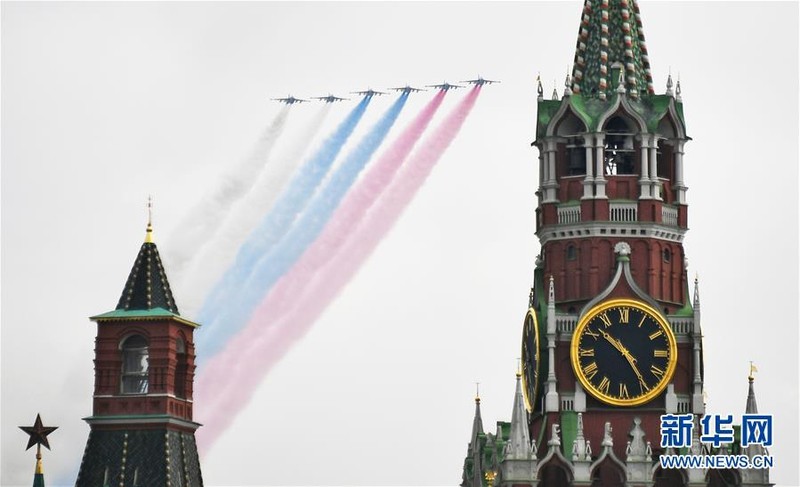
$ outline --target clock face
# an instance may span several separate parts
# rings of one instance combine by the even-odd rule
[[[526,315],[524,323],[522,345],[522,379],[523,393],[527,410],[531,413],[538,402],[540,357],[539,350],[539,329],[535,311],[532,307]]]
[[[579,320],[572,339],[570,352],[573,369],[584,389],[604,403],[621,406],[635,406],[647,403],[663,391],[672,378],[677,363],[677,349],[674,335],[670,326],[658,311],[642,302],[628,299],[615,299],[600,304],[592,308]]]

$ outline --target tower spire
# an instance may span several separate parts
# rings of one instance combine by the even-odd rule
[[[521,373],[518,368],[516,375],[516,390],[513,405],[509,439],[506,449],[506,459],[527,460],[530,455],[531,449],[527,417],[521,385]]]
[[[148,214],[148,218],[146,230],[146,234],[144,242],[147,243],[153,243],[152,232],[153,231],[152,226],[152,197],[148,196],[147,206]]]
[[[645,91],[649,94],[654,94],[651,69],[637,0],[594,1],[586,0],[581,20],[572,71],[572,92],[606,100],[606,91],[609,87],[610,67],[618,63],[624,75],[624,86],[634,98],[639,91]]]

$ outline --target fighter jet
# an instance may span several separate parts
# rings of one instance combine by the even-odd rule
[[[412,87],[408,85],[407,85],[403,87],[398,87],[390,88],[388,89],[408,94],[414,92],[418,92],[427,91],[422,89]]]
[[[499,81],[485,79],[481,77],[476,78],[478,79],[460,81],[466,83],[472,84],[477,86],[481,86],[485,84],[488,84],[499,83]]]
[[[308,102],[308,100],[296,98],[290,95],[291,96],[289,96],[285,98],[273,98],[272,100],[281,102],[286,104],[289,105],[297,103],[301,103]]]
[[[370,89],[362,91],[350,92],[353,94],[364,95],[362,96],[371,97],[376,95],[380,96],[388,93],[379,91],[372,90],[370,87]]]
[[[428,87],[438,88],[438,89],[446,91],[452,89],[457,89],[465,87],[460,85],[455,85],[444,82],[444,83],[436,85],[425,85]]]
[[[312,97],[315,99],[324,101],[327,103],[332,103],[345,100],[349,100],[347,98],[343,98],[334,96],[331,94],[327,95],[329,96],[321,97]]]

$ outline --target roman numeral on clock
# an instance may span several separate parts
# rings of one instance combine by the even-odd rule
[[[585,376],[588,380],[590,380],[597,374],[597,370],[598,368],[596,362],[592,362],[584,367],[582,369]]]
[[[610,327],[612,324],[611,320],[608,316],[608,314],[604,312],[604,313],[598,315],[598,316],[604,324],[606,327]]]
[[[655,376],[660,380],[664,377],[665,371],[661,369],[654,365],[652,365],[650,369],[650,370],[653,374]]]
[[[660,329],[655,332],[649,335],[650,340],[654,340],[656,338],[661,335],[663,335],[663,330]]]
[[[629,322],[630,312],[630,308],[622,307],[624,308],[619,308],[619,322],[627,324]]]
[[[594,357],[595,355],[595,350],[593,349],[583,349],[579,348],[579,356],[582,357]]]
[[[619,387],[619,392],[618,396],[621,398],[627,399],[630,397],[627,388],[626,384],[620,382]]]
[[[603,378],[597,387],[599,391],[605,394],[608,394],[609,389],[610,385],[610,381],[607,377],[603,377]]]

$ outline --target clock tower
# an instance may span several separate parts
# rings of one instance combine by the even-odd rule
[[[115,310],[90,318],[97,323],[95,353],[95,379],[92,416],[85,418],[91,427],[75,487],[104,486],[145,486],[202,487],[203,483],[194,432],[200,425],[192,421],[193,413],[192,387],[195,365],[193,334],[198,325],[180,316],[157,248],[152,237],[152,225],[148,223],[145,240],[141,247]]]
[[[539,82],[537,124],[534,145],[538,150],[538,180],[535,231],[542,247],[535,264],[534,279],[523,324],[522,357],[511,423],[499,423],[496,435],[473,429],[461,486],[658,486],[769,485],[765,475],[760,482],[743,484],[741,472],[692,469],[661,469],[658,459],[661,454],[712,453],[699,442],[699,419],[704,415],[702,333],[698,281],[690,293],[683,242],[688,228],[687,187],[684,180],[684,149],[688,141],[680,89],[669,77],[664,94],[656,94],[637,0],[586,0],[580,21],[573,65],[562,95],[546,100]],[[660,447],[662,414],[691,414],[695,425],[690,447],[679,452]]]

